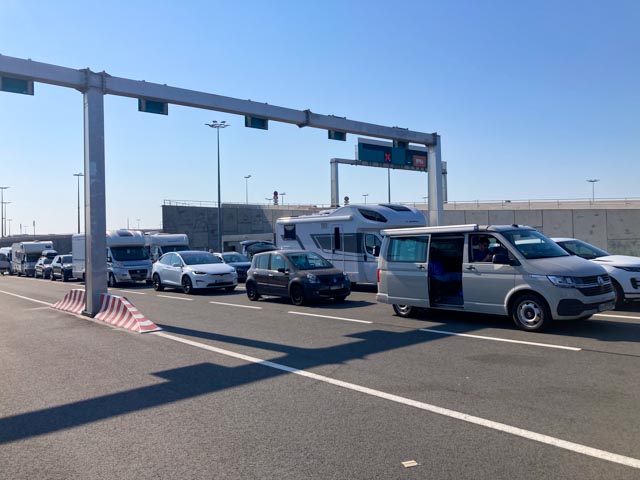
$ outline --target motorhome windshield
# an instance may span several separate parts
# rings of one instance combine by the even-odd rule
[[[189,250],[189,247],[185,245],[169,245],[167,246],[162,246],[162,250],[164,253],[171,252],[184,251]]]
[[[26,255],[26,261],[29,262],[37,262],[37,261],[40,257],[41,256],[40,253],[34,253],[32,254],[30,253]]]
[[[536,230],[516,230],[510,231],[500,232],[526,259],[535,259],[567,256],[570,255],[554,242]]]
[[[114,260],[119,261],[126,261],[147,260],[149,258],[143,246],[138,247],[111,247],[111,250]]]

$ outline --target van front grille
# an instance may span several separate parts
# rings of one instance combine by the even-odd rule
[[[613,288],[609,275],[605,275],[582,277],[576,279],[578,284],[577,287],[580,292],[586,296],[594,296],[612,292]]]

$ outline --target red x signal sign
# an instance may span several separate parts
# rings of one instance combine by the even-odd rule
[[[391,153],[386,153],[385,151],[384,156],[384,162],[391,162]]]

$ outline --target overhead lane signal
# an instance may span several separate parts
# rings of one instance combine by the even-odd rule
[[[0,91],[11,93],[15,93],[29,95],[34,95],[34,81],[16,77],[0,76]]]
[[[346,141],[346,137],[347,135],[345,131],[328,130],[328,138],[332,140],[345,141]]]
[[[268,130],[268,119],[259,117],[245,116],[245,127],[260,129],[264,130]]]
[[[139,98],[138,101],[138,111],[149,113],[157,114],[168,115],[168,103],[149,99]]]

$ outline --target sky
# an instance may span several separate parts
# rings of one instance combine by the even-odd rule
[[[173,86],[387,126],[395,126],[441,135],[441,154],[448,167],[448,201],[554,199],[623,198],[640,198],[640,27],[640,1],[535,1],[329,0],[302,2],[298,0],[190,1],[147,0],[99,2],[99,6],[71,0],[0,0],[0,54]],[[166,200],[217,201],[216,132],[203,124],[216,120],[231,124],[220,132],[221,202],[250,203],[267,203],[275,190],[284,204],[330,205],[330,158],[354,159],[357,136],[349,134],[346,142],[329,140],[324,130],[271,122],[267,131],[245,128],[243,117],[169,104],[169,116],[138,113],[136,99],[105,96],[106,228],[162,228],[161,206]],[[82,93],[71,89],[36,83],[34,97],[0,92],[0,186],[10,186],[3,192],[11,233],[35,232],[72,234],[77,228],[77,178],[72,175],[84,171]],[[339,197],[349,196],[352,203],[388,201],[387,169],[340,165]],[[392,170],[389,175],[392,202],[421,202],[427,195],[426,173]]]

